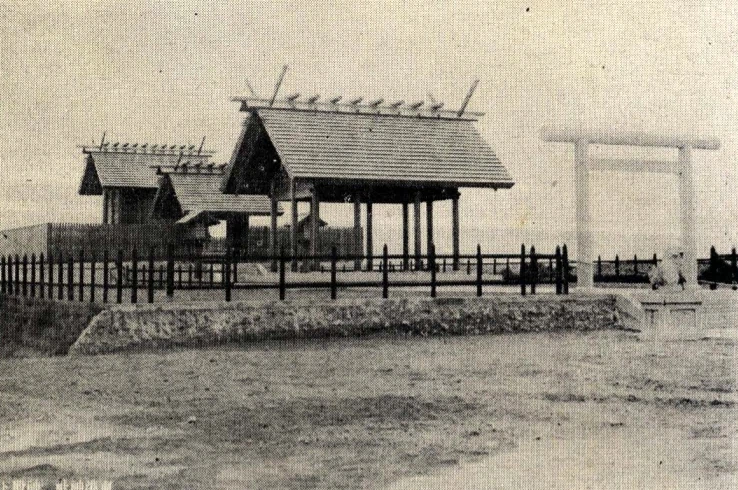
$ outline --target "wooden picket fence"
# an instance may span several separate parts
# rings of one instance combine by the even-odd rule
[[[155,248],[151,247],[143,258],[135,248],[126,255],[122,249],[112,256],[106,248],[100,258],[96,253],[86,254],[83,249],[74,254],[9,255],[0,257],[0,293],[4,294],[72,301],[108,302],[123,303],[125,299],[134,304],[139,302],[139,294],[145,294],[146,302],[154,303],[157,293],[163,291],[168,299],[174,298],[176,290],[222,290],[226,302],[231,300],[233,290],[278,290],[280,299],[285,299],[287,289],[327,289],[334,300],[340,288],[381,288],[383,297],[387,298],[391,288],[427,288],[435,298],[439,287],[470,286],[475,288],[477,296],[482,296],[484,286],[499,285],[520,287],[520,295],[536,294],[538,284],[553,284],[557,294],[568,294],[572,272],[566,245],[557,248],[553,255],[538,254],[533,246],[527,251],[523,244],[519,254],[482,254],[480,245],[475,255],[437,255],[433,245],[430,254],[421,256],[389,255],[386,244],[375,268],[373,256],[345,254],[339,255],[335,246],[328,255],[304,255],[296,258],[285,254],[284,247],[278,257],[263,255],[240,256],[238,250],[227,249],[220,257],[178,254],[172,245],[167,245],[164,260],[158,260]],[[244,269],[271,268],[277,277],[256,278],[250,273],[244,274]],[[297,275],[288,281],[287,270],[295,272],[304,268],[320,274]],[[390,280],[390,274],[398,272],[424,273],[415,276],[401,275]],[[339,273],[352,273],[349,280],[339,280]],[[381,279],[364,273],[381,272]]]

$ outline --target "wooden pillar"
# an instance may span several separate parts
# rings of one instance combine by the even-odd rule
[[[272,180],[270,188],[271,208],[270,213],[271,223],[270,244],[272,261],[271,268],[272,272],[277,272],[277,266],[278,242],[277,226],[278,204],[276,193],[276,188],[274,180]]]
[[[459,271],[460,240],[459,219],[459,195],[457,194],[452,199],[452,243],[453,265],[452,267],[454,271]]]
[[[355,247],[354,253],[356,254],[357,258],[354,261],[354,269],[358,271],[361,267],[361,259],[358,258],[361,254],[362,248],[361,225],[361,199],[359,191],[355,191],[353,201],[354,199],[354,233]]]
[[[366,246],[367,268],[369,271],[373,270],[373,205],[371,192],[367,192],[366,209]]]
[[[319,254],[319,225],[320,221],[319,214],[319,199],[318,190],[314,185],[311,191],[310,222],[310,255],[315,256]],[[320,261],[319,259],[315,258],[312,261],[312,270],[318,270]]]
[[[430,256],[430,252],[434,243],[433,232],[433,203],[432,199],[429,199],[426,204],[427,224],[426,222],[427,230],[427,252]]]
[[[407,270],[409,266],[409,207],[407,202],[402,202],[402,212],[403,220],[402,224],[403,228],[402,232],[403,246],[403,269]]]
[[[421,249],[421,208],[420,210],[421,197],[420,190],[415,192],[414,205],[414,241],[415,263],[416,270],[420,268],[422,250]]]
[[[690,288],[697,288],[698,273],[695,250],[695,206],[694,185],[692,163],[692,148],[689,144],[679,148],[678,162],[679,170],[680,227],[681,242],[684,252],[684,256],[683,271],[686,282],[685,287]]]
[[[107,188],[103,188],[103,202],[102,221],[104,225],[109,223],[109,192]]]
[[[243,215],[242,220],[242,236],[241,234],[242,242],[242,246],[243,254],[247,256],[249,252],[250,227],[250,215]]]
[[[589,172],[587,168],[588,152],[588,140],[578,140],[575,144],[575,185],[577,232],[577,289],[588,290],[594,288],[594,272],[591,222]]]
[[[298,254],[298,203],[296,193],[296,182],[294,178],[290,182],[290,193],[291,215],[290,237],[291,255],[292,256],[291,263],[291,271],[296,272],[298,268],[298,262],[297,258]]]

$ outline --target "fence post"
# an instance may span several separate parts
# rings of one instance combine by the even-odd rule
[[[73,253],[70,252],[68,257],[67,268],[68,266],[67,275],[67,300],[74,300],[74,262]]]
[[[180,262],[177,266],[177,274],[178,278],[177,279],[178,286],[181,290],[183,287],[183,276],[182,265]],[[214,264],[211,264],[211,268],[214,267]],[[221,277],[221,284],[223,278]],[[222,272],[221,276],[223,276]]]
[[[538,267],[536,255],[535,246],[533,245],[530,250],[530,285],[530,291],[532,295],[536,295],[536,291]]]
[[[36,286],[36,257],[34,252],[31,256],[31,264],[30,287],[30,296],[35,298]]]
[[[282,246],[280,250],[279,265],[279,295],[281,301],[285,299],[286,286],[285,281],[285,265],[286,260],[285,257],[284,246]]]
[[[96,255],[93,249],[91,256],[91,267],[90,290],[90,302],[93,303],[95,302],[96,274]]]
[[[738,279],[738,261],[737,259],[736,248],[732,248],[731,255],[731,267],[733,275],[733,283],[735,283]]]
[[[232,259],[230,247],[226,247],[226,251],[224,259],[223,269],[224,279],[225,299],[226,303],[231,301],[231,263]],[[190,272],[191,270],[191,264],[190,266]],[[191,275],[190,278],[191,281]]]
[[[637,255],[634,255],[634,276],[636,276],[639,274],[638,267],[638,260]]]
[[[597,264],[597,275],[600,279],[602,276],[602,262],[601,255],[598,255]]]
[[[563,275],[563,294],[568,296],[569,292],[570,266],[568,256],[568,249],[565,243],[562,248]]]
[[[148,303],[154,303],[155,269],[154,259],[155,257],[155,247],[151,246],[149,250],[149,256],[148,279]]]
[[[615,259],[615,273],[616,277],[619,277],[620,275],[620,264],[619,255],[616,254]]]
[[[389,278],[388,267],[387,268],[388,262],[388,248],[387,244],[384,244],[383,249],[383,275],[382,279],[383,289],[383,293],[382,295],[383,299],[388,299]]]
[[[170,242],[167,246],[167,260],[166,283],[166,295],[168,299],[172,299],[174,295],[174,265],[173,250],[173,246]]]
[[[79,301],[83,301],[84,297],[84,250],[80,248],[79,257]]]
[[[437,290],[436,279],[436,270],[437,272],[436,262],[435,245],[431,244],[430,250],[429,252],[430,256],[428,258],[431,275],[431,298],[435,298],[437,293],[436,288]]]
[[[50,300],[53,300],[54,296],[54,289],[53,291],[54,283],[53,279],[54,277],[54,258],[53,252],[50,251],[48,255],[48,276],[49,274],[48,283],[48,293],[47,295]]]
[[[5,294],[7,290],[6,287],[6,259],[3,255],[0,259],[0,293]]]
[[[60,250],[59,254],[58,271],[58,299],[63,301],[64,295],[64,274],[63,276],[64,268],[64,259],[63,254]]]
[[[7,258],[3,257],[3,261],[4,267],[3,274],[5,274],[5,267],[7,267],[7,283],[5,288],[5,292],[9,295],[13,294],[13,285],[12,262],[12,256],[8,254]]]
[[[479,244],[477,245],[476,270],[476,293],[477,297],[481,297],[483,292],[482,289],[483,264],[481,249],[481,245]]]
[[[46,280],[45,273],[46,275],[45,266],[46,258],[44,253],[42,252],[39,257],[39,284],[40,296],[43,300],[46,295],[46,287],[45,278]]]
[[[526,252],[525,245],[521,243],[520,262],[520,272],[519,276],[521,292],[521,295],[524,296],[526,295],[526,277],[527,273],[526,260]]]
[[[232,282],[237,284],[238,280],[238,265],[240,257],[240,252],[239,248],[235,248],[234,251],[233,255],[232,268],[233,275],[232,276]]]
[[[561,248],[557,245],[555,252],[555,274],[556,294],[561,296],[562,292],[562,263]]]
[[[123,281],[123,252],[120,248],[117,253],[116,264],[117,271],[116,286],[116,302],[121,305],[122,301]]]
[[[20,273],[21,269],[20,266],[21,262],[19,254],[15,254],[15,294],[19,296],[21,293],[21,285],[22,283]]]
[[[192,263],[188,263],[188,275],[187,284],[189,289],[191,289],[193,285],[193,267]],[[224,283],[225,281],[225,275],[224,273],[223,277]],[[228,252],[226,252],[227,256]],[[225,258],[224,256],[224,260],[225,262]]]
[[[337,249],[334,244],[331,249],[331,299],[335,300],[337,296],[337,282],[336,284],[337,276],[337,269],[336,271],[337,263]]]
[[[137,301],[138,277],[138,262],[137,249],[134,247],[131,253],[132,268],[131,287],[131,303],[136,305]]]
[[[23,254],[22,271],[22,295],[25,297],[28,293],[28,259],[27,254]]]
[[[103,295],[102,299],[103,303],[108,303],[109,276],[109,252],[107,248],[103,251]]]
[[[658,266],[658,260],[657,255],[655,252],[653,255],[653,264],[655,267]]]
[[[212,288],[214,284],[214,265],[212,262],[210,265],[209,280],[210,278],[210,287]]]

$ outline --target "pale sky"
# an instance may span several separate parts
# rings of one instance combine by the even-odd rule
[[[514,189],[497,191],[462,190],[462,248],[469,251],[480,241],[485,250],[507,249],[523,240],[543,248],[574,239],[573,152],[569,146],[541,142],[538,132],[546,124],[700,135],[722,140],[720,151],[694,151],[699,247],[715,243],[721,250],[738,243],[738,107],[738,3],[697,1],[475,2],[210,2],[79,1],[49,4],[0,0],[0,229],[51,221],[100,222],[100,198],[77,196],[84,161],[76,144],[98,142],[104,130],[108,141],[198,144],[204,134],[218,161],[228,161],[243,118],[231,96],[248,94],[246,78],[260,94],[269,95],[283,63],[291,66],[280,93],[362,96],[373,98],[420,100],[429,92],[448,107],[458,107],[473,79],[481,79],[470,108],[487,113],[477,126],[516,180]],[[675,177],[601,173],[592,178],[594,220],[597,224],[596,248],[604,253],[654,253],[677,237],[678,206]],[[378,246],[397,235],[398,209],[381,206],[375,211]],[[592,149],[598,155],[676,159],[676,151],[623,150],[605,147]],[[449,248],[450,206],[440,205],[436,214],[439,249]],[[329,205],[321,209],[331,225],[349,224],[352,210]]]

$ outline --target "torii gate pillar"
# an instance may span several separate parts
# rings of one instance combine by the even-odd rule
[[[684,275],[687,287],[692,288],[697,287],[698,273],[695,250],[695,202],[692,160],[692,149],[717,150],[720,146],[720,141],[713,139],[703,139],[687,136],[666,136],[632,132],[617,133],[549,128],[545,127],[540,134],[544,141],[574,143],[575,149],[577,249],[577,271],[578,289],[589,290],[594,286],[594,260],[591,219],[589,172],[593,170],[618,170],[674,173],[679,177],[680,231],[681,245],[684,252]],[[678,148],[679,157],[677,163],[617,160],[588,160],[588,144],[624,146],[665,147]]]

